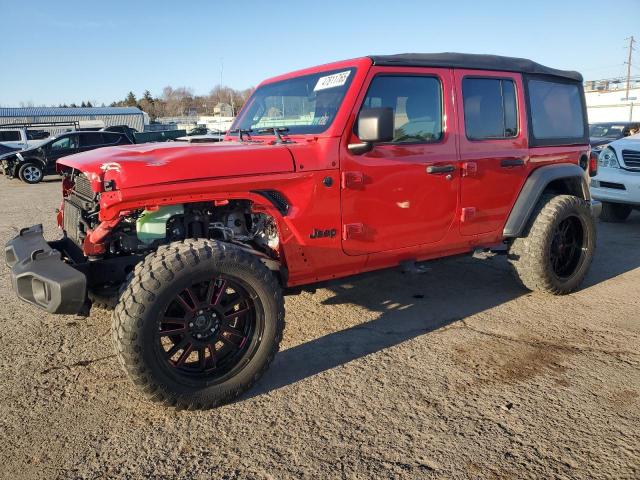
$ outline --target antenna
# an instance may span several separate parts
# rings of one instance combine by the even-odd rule
[[[223,82],[223,80],[224,58],[222,56],[220,59],[221,64],[220,69],[220,94],[222,94]],[[222,132],[222,110],[220,110],[219,119],[219,127],[217,131]],[[219,100],[221,104],[221,99],[222,97],[220,95]]]
[[[627,66],[626,92],[625,100],[629,100],[630,82],[631,76],[632,56],[632,52],[635,50],[633,45],[636,43],[634,36],[632,36],[624,40],[629,40],[629,46],[628,61],[626,62]]]

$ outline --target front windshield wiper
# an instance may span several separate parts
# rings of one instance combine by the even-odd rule
[[[293,143],[291,140],[283,138],[280,132],[285,133],[289,131],[289,127],[265,127],[256,131],[260,134],[265,133],[273,133],[276,137],[276,143]]]
[[[238,129],[233,129],[228,132],[229,134],[233,134],[237,133],[238,135],[238,141],[242,142],[243,140],[243,135],[248,135],[250,140],[250,134],[251,134],[253,130],[252,129],[248,129],[236,128]]]

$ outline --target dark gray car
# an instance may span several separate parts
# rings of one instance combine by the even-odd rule
[[[1,158],[3,173],[9,177],[17,177],[27,183],[33,184],[40,182],[45,175],[56,173],[56,161],[60,158],[73,154],[108,146],[131,144],[131,140],[125,135],[113,132],[75,131],[58,135],[35,147],[5,155]]]

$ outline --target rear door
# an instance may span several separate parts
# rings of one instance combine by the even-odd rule
[[[81,152],[95,149],[101,147],[105,145],[104,137],[102,132],[80,132],[79,135],[79,148]]]
[[[395,137],[391,142],[376,144],[371,151],[359,155],[351,153],[345,144],[341,144],[343,249],[349,256],[393,250],[438,242],[446,235],[454,222],[457,208],[459,179],[455,136],[451,134],[453,121],[452,78],[450,69],[424,68],[397,68],[373,67],[370,72],[356,105],[353,117],[357,126],[357,117],[363,108],[390,107],[394,112]],[[357,132],[351,131],[348,143],[358,143]]]
[[[459,145],[461,165],[461,213],[460,234],[470,236],[496,231],[502,228],[514,202],[527,176],[529,158],[528,153],[527,122],[521,75],[516,73],[462,70],[454,70],[456,97],[461,100],[458,104],[458,122],[460,126]]]

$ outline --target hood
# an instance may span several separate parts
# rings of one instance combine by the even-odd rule
[[[262,174],[293,172],[295,167],[292,155],[286,146],[279,145],[226,142],[210,144],[188,144],[172,142],[100,148],[59,159],[58,164],[76,169],[86,174],[92,182],[95,191],[101,191],[100,183],[114,180],[118,189],[191,180]]]
[[[22,149],[19,149],[20,153],[26,153],[28,154],[38,152],[43,145],[43,144],[48,142],[49,138],[48,140],[29,141],[26,148]]]
[[[610,143],[609,146],[614,147],[621,150],[623,149],[627,149],[640,150],[640,134],[636,134],[631,136],[625,137]]]

